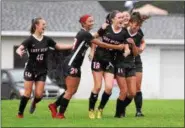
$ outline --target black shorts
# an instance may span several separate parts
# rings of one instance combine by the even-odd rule
[[[136,70],[134,65],[129,65],[129,66],[126,64],[120,64],[116,66],[115,71],[115,75],[123,77],[131,77],[136,75]]]
[[[69,66],[68,64],[68,60],[65,60],[64,63],[63,67],[64,75],[65,79],[67,76],[78,77],[80,78],[81,76],[81,68],[73,66]]]
[[[105,61],[101,60],[101,61],[94,58],[92,61],[91,66],[92,71],[98,72],[102,71],[107,72],[114,74],[115,70],[114,64],[110,61]]]
[[[136,70],[136,72],[141,72],[142,73],[143,72],[143,68],[142,63],[140,64],[135,64]]]
[[[47,74],[47,71],[36,71],[35,69],[35,71],[32,69],[28,69],[26,68],[24,72],[24,79],[27,81],[41,81],[45,82]]]

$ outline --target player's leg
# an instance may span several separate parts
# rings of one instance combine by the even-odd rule
[[[23,96],[22,96],[20,101],[18,114],[17,117],[19,118],[23,118],[24,110],[26,106],[28,101],[30,98],[32,91],[32,87],[34,82],[32,81],[25,81],[24,83],[24,87],[25,91]]]
[[[101,63],[93,59],[91,66],[93,77],[94,82],[94,86],[91,92],[89,100],[89,117],[90,119],[94,119],[95,117],[95,110],[94,112],[96,102],[97,102],[99,92],[100,92],[102,84],[103,72],[101,67]]]
[[[45,73],[39,73],[35,78],[35,93],[33,94],[35,94],[30,107],[30,112],[31,114],[35,111],[36,105],[39,101],[40,102],[43,96],[44,89],[46,77],[47,74]]]
[[[131,102],[134,97],[135,97],[136,93],[136,84],[135,69],[133,68],[130,68],[126,69],[126,80],[128,91],[126,92],[128,92],[126,97],[123,103],[123,111],[124,113],[123,114],[125,115],[126,108]]]
[[[45,82],[41,81],[36,81],[35,84],[35,94],[34,92],[35,95],[33,99],[30,107],[30,111],[29,111],[31,115],[35,110],[36,106],[37,103],[41,101],[43,94]]]
[[[31,72],[27,70],[25,70],[24,73],[24,80],[25,78],[24,85],[24,90],[25,90],[24,94],[21,98],[19,106],[18,114],[17,117],[19,118],[23,118],[24,110],[26,106],[28,101],[30,98],[32,91],[32,87],[34,82],[33,80],[33,76],[32,72]]]
[[[142,72],[136,72],[136,96],[134,98],[136,109],[136,115],[134,116],[139,117],[145,116],[142,114],[142,109],[141,111],[142,107],[142,103],[143,101],[141,89],[142,79]]]
[[[60,107],[59,112],[56,116],[56,118],[60,118],[61,119],[65,118],[64,114],[66,110],[70,100],[72,97],[76,92],[78,88],[78,86],[80,82],[80,77],[76,77],[68,76],[67,75],[66,82],[67,89],[64,95],[61,100],[61,104]]]
[[[120,118],[125,116],[125,113],[123,107],[123,102],[127,95],[127,85],[125,77],[125,72],[124,68],[116,68],[116,78],[120,91],[118,99],[117,98],[116,109],[115,116],[113,117]]]
[[[102,116],[103,110],[109,99],[112,93],[112,90],[114,78],[114,70],[109,71],[111,72],[104,72],[104,76],[105,86],[105,90],[102,95],[100,103],[98,109],[97,114],[97,118],[102,118]]]

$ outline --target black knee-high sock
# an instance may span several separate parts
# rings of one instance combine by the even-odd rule
[[[91,93],[89,100],[89,110],[94,110],[96,102],[98,98],[98,94],[96,94],[92,92]]]
[[[58,107],[61,103],[62,97],[64,96],[65,92],[63,92],[58,98],[55,102],[56,106]]]
[[[116,105],[116,110],[115,117],[120,117],[122,113],[123,107],[123,100],[120,100],[118,97]]]
[[[111,96],[111,94],[107,94],[105,91],[102,96],[102,98],[99,106],[98,109],[103,109],[108,101],[110,96]]]
[[[70,100],[66,99],[67,98],[62,97],[60,106],[59,113],[60,113],[64,114],[66,110]]]
[[[142,92],[137,92],[135,97],[134,98],[136,109],[137,112],[141,112],[142,104]]]
[[[132,99],[133,98],[130,98],[126,97],[124,101],[124,103],[123,103],[125,108],[131,103]]]
[[[33,102],[36,104],[36,103],[40,102],[42,98],[39,98],[35,97]]]
[[[26,106],[29,99],[29,97],[22,96],[21,99],[20,103],[19,108],[18,114],[21,114],[21,116],[24,112],[24,110]]]

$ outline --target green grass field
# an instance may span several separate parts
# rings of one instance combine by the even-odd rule
[[[53,102],[53,100],[44,100],[39,103],[36,110],[34,114],[29,114],[29,110],[30,102],[28,104],[24,114],[24,119],[17,119],[16,116],[19,104],[19,100],[2,100],[1,105],[2,127],[184,127],[184,100],[145,100],[143,105],[143,111],[146,117],[138,118],[134,117],[135,115],[135,106],[133,101],[127,109],[127,113],[125,118],[118,119],[113,117],[115,112],[115,101],[113,100],[108,102],[107,106],[104,110],[103,117],[102,119],[98,119],[90,120],[88,117],[88,100],[79,100],[73,99],[70,103],[67,111],[66,112],[66,119],[61,120],[59,119],[52,119],[49,111],[47,107],[49,103]]]

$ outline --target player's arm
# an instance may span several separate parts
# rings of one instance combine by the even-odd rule
[[[26,50],[31,43],[30,40],[30,38],[28,38],[22,42],[20,46],[16,49],[16,52],[21,58],[25,52],[25,48]]]
[[[72,49],[73,48],[73,44],[62,44],[56,43],[55,48],[58,50],[65,50]]]
[[[91,43],[90,52],[88,56],[90,61],[93,59],[95,51],[96,45],[96,44]]]
[[[24,48],[25,48],[24,45],[21,44],[16,50],[16,53],[21,57],[22,57],[25,51]]]
[[[139,54],[141,54],[144,50],[146,48],[146,44],[144,39],[141,40],[141,45],[138,50],[139,50]]]
[[[133,55],[136,56],[140,53],[139,52],[138,48],[135,44],[134,40],[132,38],[128,38],[127,41],[130,45],[131,43],[132,51]]]
[[[92,39],[91,42],[92,43],[97,45],[103,48],[112,49],[120,50],[124,50],[125,46],[124,48],[125,45],[124,44],[116,45],[105,43],[97,39]]]

